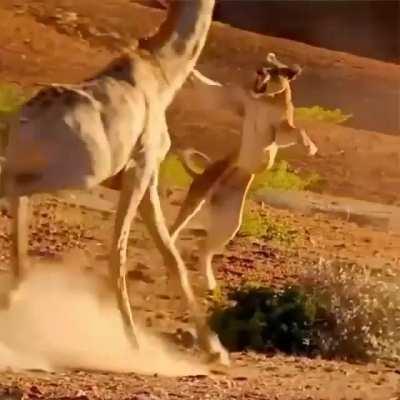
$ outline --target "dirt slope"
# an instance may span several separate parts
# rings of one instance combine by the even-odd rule
[[[4,0],[0,8],[0,18],[8,28],[0,33],[0,76],[2,80],[14,81],[29,85],[39,82],[65,82],[78,81],[91,75],[116,55],[116,49],[128,43],[141,34],[150,32],[163,15],[162,11],[152,10],[122,0],[99,3],[92,0],[74,2],[63,0],[20,2],[13,0]],[[399,66],[325,50],[286,40],[267,37],[234,29],[215,23],[199,66],[202,71],[230,86],[247,84],[260,60],[272,49],[284,59],[306,66],[304,74],[295,84],[294,91],[297,104],[316,104],[341,108],[356,115],[350,125],[372,128],[379,125],[383,132],[388,120],[394,129],[390,132],[400,132],[398,124],[398,85],[400,81]],[[314,169],[329,183],[325,189],[328,193],[394,204],[399,201],[398,186],[399,182],[400,136],[389,136],[362,130],[319,124],[308,124],[310,134],[321,147],[321,154],[313,160],[296,155],[293,164],[308,169]],[[219,156],[234,147],[237,140],[230,133],[240,131],[240,121],[227,104],[217,108],[204,99],[213,95],[213,90],[196,83],[193,87],[189,82],[180,93],[170,112],[170,133],[214,156]],[[347,107],[342,101],[356,105]],[[202,118],[207,110],[207,119]],[[374,119],[371,125],[367,119]]]

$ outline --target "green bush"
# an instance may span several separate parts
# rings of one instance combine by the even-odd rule
[[[160,169],[160,182],[168,186],[173,186],[183,188],[190,186],[192,179],[190,175],[186,172],[179,158],[175,155],[169,154],[161,164]]]
[[[249,190],[254,191],[265,188],[269,188],[285,190],[310,190],[318,188],[323,182],[320,176],[316,173],[311,173],[303,177],[292,171],[288,162],[281,160],[275,166],[269,170],[266,170],[256,175]]]
[[[331,110],[325,109],[319,106],[314,106],[310,107],[300,107],[295,109],[295,118],[301,120],[310,120],[327,122],[336,124],[340,124],[345,122],[351,118],[352,118],[352,114],[345,114],[339,109]]]
[[[294,288],[289,288],[283,291],[275,291],[269,288],[253,288],[233,291],[228,295],[228,299],[234,302],[234,305],[215,309],[210,319],[210,325],[218,334],[222,343],[231,351],[241,351],[247,349],[259,351],[269,351],[273,349],[292,354],[309,354],[313,351],[312,330],[316,314],[316,307],[301,290]]]
[[[368,267],[338,263],[321,263],[308,269],[304,276],[300,276],[297,286],[278,290],[267,287],[247,287],[236,289],[228,293],[228,300],[214,304],[210,318],[210,325],[220,337],[222,343],[231,351],[253,350],[262,352],[276,350],[292,354],[319,355],[330,359],[335,358],[367,362],[382,359],[400,362],[400,273],[388,267],[375,271]]]
[[[11,115],[17,112],[26,99],[22,89],[15,85],[7,84],[0,84],[0,155],[2,154],[6,145],[8,138],[8,128],[9,128],[7,120]]]
[[[267,187],[276,189],[289,190],[310,190],[318,188],[323,182],[318,173],[312,173],[302,177],[291,170],[289,165],[286,161],[281,160],[270,170],[266,170],[255,176],[250,190],[253,191]],[[163,184],[183,188],[189,187],[192,181],[191,176],[187,174],[179,159],[176,155],[169,154],[161,165],[160,172],[160,180]]]
[[[288,223],[276,220],[276,219],[261,212],[255,209],[251,209],[246,205],[244,210],[242,223],[239,232],[240,235],[255,238],[262,238],[266,240],[274,240],[281,243],[290,244],[294,242],[297,238],[298,234]]]
[[[0,83],[0,116],[14,113],[18,111],[18,110],[25,101],[26,97],[24,93],[21,88],[15,85],[8,84],[4,84]]]

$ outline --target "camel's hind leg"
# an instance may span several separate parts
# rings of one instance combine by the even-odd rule
[[[170,235],[162,212],[160,200],[158,192],[158,175],[154,174],[149,190],[146,194],[140,207],[141,214],[153,238],[163,257],[167,267],[171,273],[177,277],[182,293],[193,317],[200,343],[203,349],[211,354],[218,355],[219,359],[222,363],[229,364],[229,359],[226,351],[220,343],[217,336],[212,332],[208,326],[205,318],[201,314],[188,278],[188,272],[182,259]]]
[[[21,282],[25,279],[28,268],[28,233],[29,203],[28,197],[24,196],[20,197],[14,197],[10,198],[11,212],[12,216],[11,251],[12,251],[11,260],[12,285],[9,292],[4,295],[0,300],[0,308],[8,307],[10,303],[10,297],[19,287]]]
[[[135,216],[140,203],[148,187],[153,171],[153,164],[145,161],[143,166],[132,164],[126,167],[123,177],[122,188],[117,209],[114,233],[109,268],[114,290],[116,294],[118,305],[126,332],[127,336],[134,347],[138,347],[138,340],[137,329],[134,322],[129,297],[126,278],[126,260],[127,246],[131,223]]]
[[[28,236],[29,200],[27,196],[23,196],[19,197],[15,197],[11,199],[11,208],[13,220],[12,237],[12,270],[15,281],[17,285],[25,278],[28,266]]]
[[[213,258],[215,254],[214,250],[209,248],[207,244],[207,238],[199,247],[199,264],[201,272],[203,273],[206,279],[207,289],[212,292],[217,288],[217,281],[215,277],[212,265]]]

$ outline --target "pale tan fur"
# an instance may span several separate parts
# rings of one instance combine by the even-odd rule
[[[199,258],[200,268],[206,277],[208,289],[212,290],[216,288],[217,284],[212,267],[212,259],[215,254],[222,251],[224,247],[236,234],[241,224],[244,204],[248,191],[255,174],[266,168],[272,168],[278,149],[299,144],[305,147],[310,155],[314,155],[318,150],[304,130],[298,129],[293,124],[293,105],[291,95],[290,80],[294,78],[299,71],[295,69],[290,70],[287,66],[278,62],[273,54],[269,54],[267,59],[268,63],[258,75],[250,96],[244,96],[245,109],[241,143],[239,150],[230,156],[209,165],[203,173],[195,178],[184,201],[176,220],[171,229],[172,237],[175,241],[182,230],[196,214],[205,232],[205,238],[201,240],[199,248]],[[288,69],[293,76],[280,75]]]
[[[171,274],[175,275],[195,322],[200,342],[204,349],[220,356],[226,363],[227,354],[200,314],[188,277],[187,270],[169,234],[161,208],[157,190],[159,166],[171,146],[164,112],[193,69],[204,45],[211,22],[214,0],[173,0],[170,5],[166,19],[157,32],[149,38],[140,41],[137,48],[119,58],[92,79],[78,85],[54,86],[42,91],[23,107],[20,117],[21,123],[17,121],[13,124],[2,170],[5,192],[12,204],[13,216],[13,271],[16,289],[26,275],[28,266],[27,245],[28,196],[37,193],[71,189],[87,189],[106,181],[122,171],[122,189],[117,211],[109,265],[109,271],[127,334],[135,347],[138,341],[129,300],[126,278],[126,259],[127,243],[131,224],[139,208]]]

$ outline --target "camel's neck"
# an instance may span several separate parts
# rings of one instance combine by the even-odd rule
[[[215,0],[172,0],[168,12],[167,17],[156,34],[148,39],[141,41],[140,47],[150,51],[156,58],[168,83],[166,91],[167,98],[172,98],[175,93],[183,84],[195,65],[203,48],[211,22],[213,9]]]

